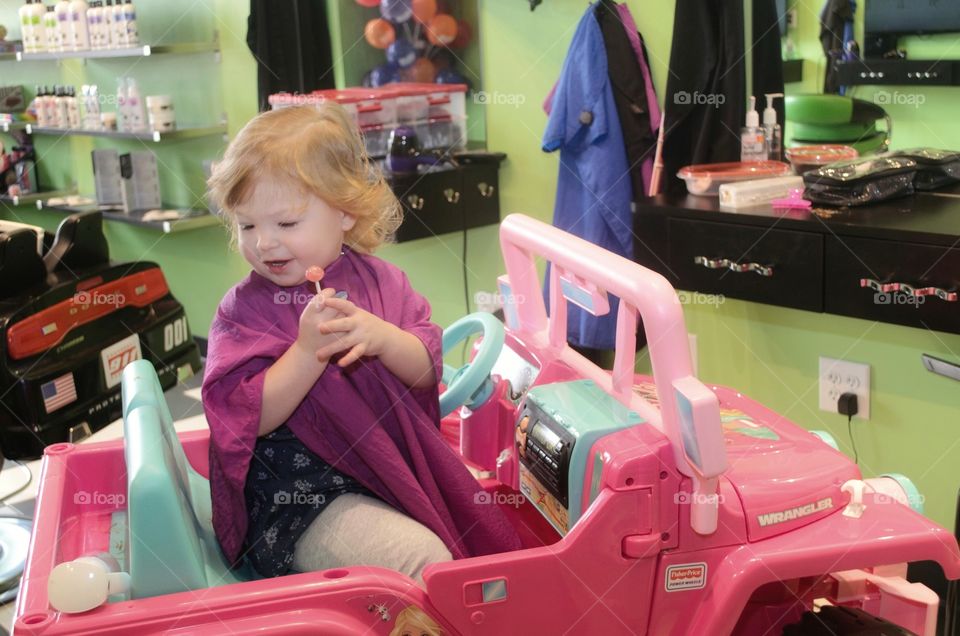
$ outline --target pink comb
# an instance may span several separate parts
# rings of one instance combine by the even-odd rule
[[[803,189],[799,188],[794,188],[789,191],[788,197],[774,200],[770,203],[774,209],[807,209],[813,205],[810,201],[803,199]]]

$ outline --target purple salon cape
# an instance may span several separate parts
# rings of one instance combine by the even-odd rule
[[[326,462],[358,480],[387,503],[428,527],[443,540],[455,559],[519,549],[520,545],[516,532],[496,506],[475,503],[480,487],[439,433],[438,386],[410,390],[377,359],[367,357],[345,369],[331,363],[285,424],[308,448]],[[298,332],[299,316],[316,291],[311,282],[292,288],[282,288],[253,272],[230,291],[221,302],[210,330],[207,362],[202,389],[203,404],[211,432],[210,463],[213,526],[223,552],[232,564],[239,561],[248,523],[244,494],[245,481],[257,437],[265,372],[291,346]],[[351,302],[421,338],[433,361],[437,379],[442,375],[441,329],[430,321],[429,302],[413,290],[403,272],[384,260],[347,250],[326,269],[323,286],[347,291]]]

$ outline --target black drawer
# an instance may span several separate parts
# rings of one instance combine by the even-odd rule
[[[848,237],[828,237],[826,250],[825,311],[832,313],[953,333],[960,333],[960,300],[943,299],[935,295],[916,296],[908,291],[892,291],[885,293],[871,286],[861,287],[861,280],[868,279],[880,284],[902,283],[917,289],[934,288],[960,295],[960,249],[956,249],[904,242]]]
[[[403,206],[404,220],[397,233],[397,242],[407,241],[499,223],[500,219],[498,171],[500,163],[474,163],[447,170],[415,175],[392,175],[390,179],[391,187]]]
[[[429,237],[445,233],[461,231],[463,227],[463,209],[460,204],[462,185],[462,178],[459,169],[439,172],[393,178],[391,184],[404,209],[404,220],[397,232],[397,242]]]
[[[823,311],[823,238],[821,234],[788,230],[772,229],[733,224],[671,218],[668,223],[669,243],[669,267],[672,275],[667,276],[676,287],[765,303],[813,311]],[[730,266],[746,270],[733,271]]]
[[[469,228],[499,223],[500,219],[499,194],[499,184],[498,180],[499,164],[489,164],[466,165],[462,170],[463,179],[461,205]]]

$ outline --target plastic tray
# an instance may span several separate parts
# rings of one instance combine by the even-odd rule
[[[688,192],[695,195],[704,196],[718,196],[721,184],[783,176],[791,174],[791,168],[787,163],[776,161],[760,161],[758,162],[738,162],[692,165],[682,168],[678,173],[678,177],[685,180]]]

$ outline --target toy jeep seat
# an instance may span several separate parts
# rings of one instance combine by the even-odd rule
[[[139,360],[129,364],[122,373],[122,393],[128,502],[127,562],[131,581],[131,598],[142,598],[239,582],[251,579],[249,571],[232,571],[219,549],[212,526],[211,498],[208,481],[190,466],[174,428],[156,372],[149,361]]]

